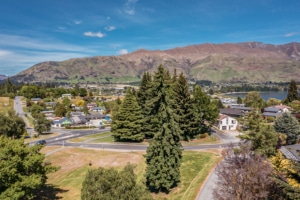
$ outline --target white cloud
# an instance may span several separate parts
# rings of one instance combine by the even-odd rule
[[[117,51],[117,54],[122,55],[128,54],[129,53],[127,49],[119,49],[121,50]]]
[[[24,49],[36,50],[49,51],[60,51],[79,52],[83,52],[87,50],[87,49],[80,46],[69,44],[59,41],[43,38],[41,39],[28,37],[24,36],[12,35],[0,34],[0,47],[5,49],[12,48],[17,48],[21,50]]]
[[[99,31],[100,32],[84,32],[84,35],[90,37],[95,37],[102,38],[106,35],[104,34]]]
[[[135,15],[135,5],[137,1],[138,3],[138,0],[127,0],[127,1],[124,5],[124,12],[130,15]]]
[[[12,54],[12,52],[10,51],[4,50],[0,50],[0,60],[2,56],[3,58]]]
[[[107,31],[111,31],[116,29],[116,27],[114,26],[109,26],[105,27],[105,30]]]
[[[57,28],[60,30],[66,30],[66,27],[60,26]]]
[[[107,20],[110,20],[112,18],[109,16],[107,16]]]
[[[82,23],[82,21],[80,20],[75,20],[73,21],[75,25],[76,23],[78,25]]]
[[[284,35],[286,37],[290,37],[300,34],[295,32],[291,32]]]

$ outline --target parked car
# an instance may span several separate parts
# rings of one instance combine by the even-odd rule
[[[35,143],[38,145],[46,145],[46,141],[44,140],[40,140]]]

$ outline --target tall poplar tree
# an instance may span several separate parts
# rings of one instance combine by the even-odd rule
[[[143,117],[141,108],[138,103],[136,97],[133,93],[133,89],[132,88],[128,88],[123,102],[119,110],[114,117],[114,119],[112,123],[112,132],[113,137],[117,140],[141,141],[144,139],[144,134],[142,131],[143,122],[144,116]]]
[[[189,89],[188,82],[183,73],[181,73],[175,83],[174,88],[174,99],[176,103],[176,114],[178,115],[179,119],[178,123],[180,128],[182,132],[182,138],[187,141],[188,141],[193,138],[197,133],[197,123],[193,110],[193,106],[191,96]]]
[[[145,156],[147,165],[145,175],[147,187],[153,191],[160,191],[167,192],[174,187],[180,182],[180,169],[182,154],[182,146],[180,142],[180,135],[181,131],[177,122],[177,116],[173,109],[174,104],[172,98],[171,78],[168,72],[160,65],[155,73],[153,82],[152,91],[155,95],[155,97],[147,102],[147,107],[149,107],[149,115],[151,119],[152,128],[154,136],[150,143]]]

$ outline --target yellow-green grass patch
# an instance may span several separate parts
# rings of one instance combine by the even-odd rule
[[[0,113],[7,114],[8,112],[8,110],[13,109],[14,101],[15,100],[8,98],[10,97],[0,97]]]
[[[144,179],[144,172],[146,167],[145,160],[143,156],[144,152],[120,152],[100,150],[75,148],[65,148],[47,157],[47,158],[53,165],[62,167],[58,171],[48,175],[48,183],[60,188],[66,192],[58,193],[64,199],[80,199],[81,186],[86,173],[89,169],[94,169],[100,167],[116,167],[118,170],[122,168],[129,162],[136,165],[135,174],[136,172],[138,182],[142,182]],[[185,151],[183,154],[183,160],[181,170],[181,183],[168,194],[153,194],[154,199],[195,199],[196,196],[202,184],[212,167],[220,160],[220,156],[218,154],[205,152],[193,151]],[[90,167],[89,163],[93,164]]]

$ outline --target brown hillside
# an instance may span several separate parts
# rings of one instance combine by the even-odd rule
[[[240,81],[245,82],[253,82],[278,81],[289,82],[291,78],[300,81],[300,43],[292,43],[281,45],[264,44],[257,42],[246,42],[234,44],[230,43],[220,44],[206,44],[194,45],[166,50],[159,50],[151,51],[142,49],[126,55],[118,56],[100,56],[85,58],[76,58],[60,62],[46,62],[40,63],[20,73],[13,77],[14,80],[23,81],[36,81],[40,82],[49,81],[59,81],[70,82],[78,81],[101,82],[105,81],[118,82],[124,82],[137,81],[145,71],[154,71],[161,64],[172,72],[175,68],[179,71],[183,71],[188,78],[199,80],[209,80],[217,82],[229,81],[232,82]]]

